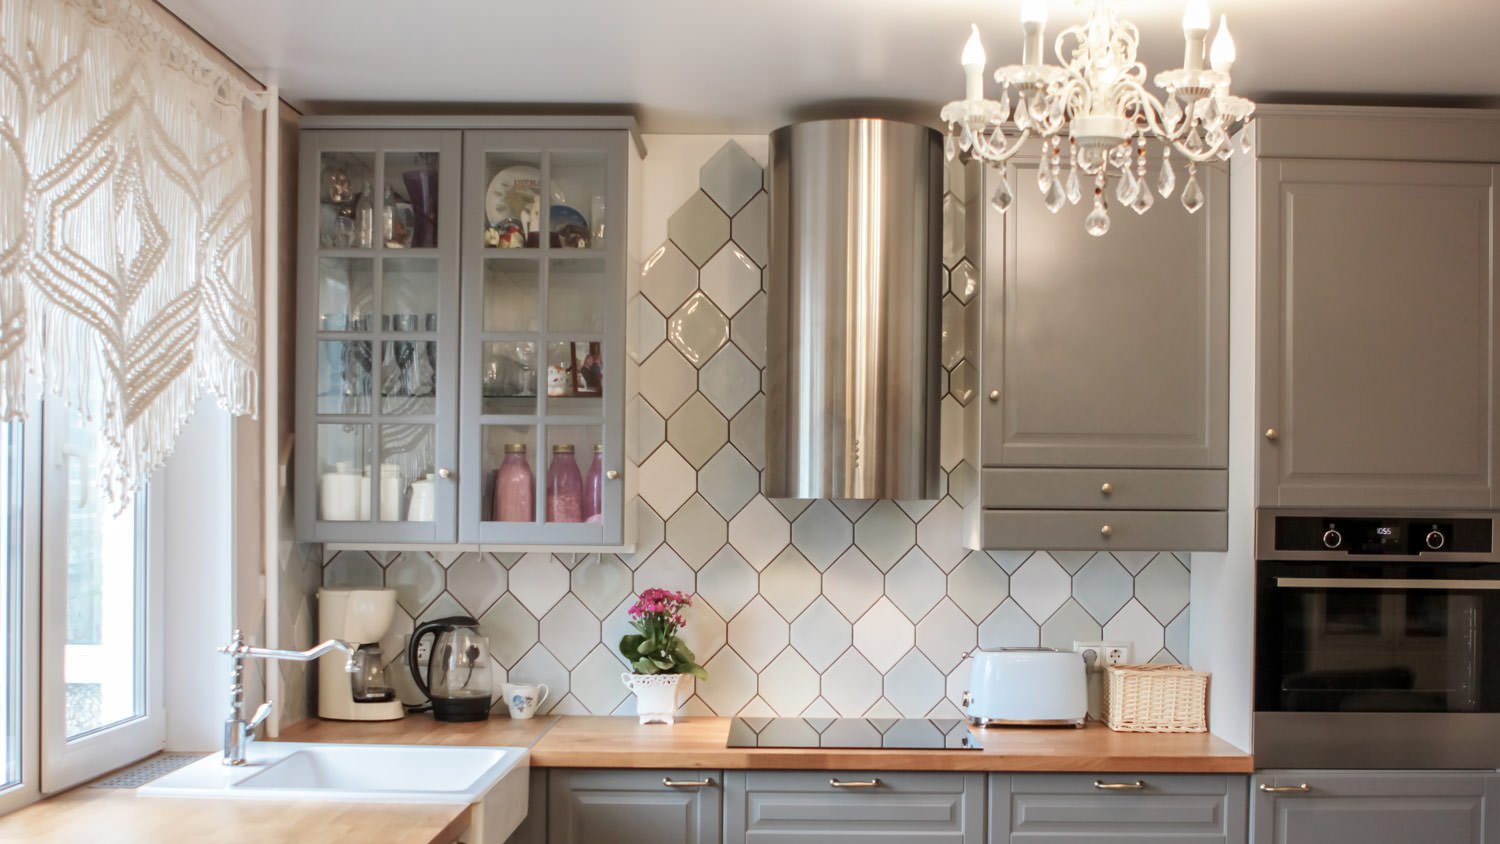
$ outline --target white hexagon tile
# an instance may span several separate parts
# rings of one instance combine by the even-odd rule
[[[616,650],[635,591],[656,585],[696,593],[686,636],[705,663],[711,679],[694,684],[682,711],[695,714],[866,715],[953,715],[968,673],[962,655],[974,647],[1069,645],[1073,639],[1100,637],[1131,641],[1139,662],[1187,659],[1189,572],[1186,554],[977,552],[962,547],[962,510],[976,496],[977,472],[959,458],[962,424],[943,426],[944,498],[935,502],[772,502],[759,494],[764,455],[765,270],[768,205],[762,168],[744,148],[728,142],[710,160],[680,162],[701,181],[666,222],[668,239],[647,258],[630,302],[630,354],[639,364],[640,394],[628,397],[627,455],[641,490],[636,551],[626,554],[308,552],[324,584],[396,587],[401,614],[391,636],[400,639],[416,619],[449,612],[473,614],[490,640],[499,676],[552,685],[547,711],[628,715],[634,708],[618,677],[623,663]],[[945,377],[950,391],[944,409],[956,421],[976,388],[963,331],[978,304],[979,278],[958,231],[945,236]],[[950,226],[962,220],[966,197],[949,194],[944,207]]]

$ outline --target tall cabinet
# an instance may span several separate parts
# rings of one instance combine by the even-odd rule
[[[296,509],[298,537],[328,543],[453,543],[556,547],[618,546],[624,542],[623,407],[626,384],[623,319],[629,265],[629,181],[637,173],[640,153],[629,119],[536,120],[328,118],[305,120],[300,161]],[[549,498],[553,483],[579,492]],[[592,475],[601,494],[591,501]]]

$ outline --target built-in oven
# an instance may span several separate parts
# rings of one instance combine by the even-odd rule
[[[1255,616],[1254,751],[1258,768],[1500,768],[1500,567],[1493,519],[1472,517],[1262,514],[1258,523]]]

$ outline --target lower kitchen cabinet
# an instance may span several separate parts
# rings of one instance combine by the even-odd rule
[[[992,774],[989,778],[989,843],[994,844],[1107,844],[1111,842],[1147,842],[1170,841],[1174,844],[1243,844],[1246,840],[1246,778],[1242,776],[1142,774]]]
[[[1500,776],[1492,772],[1456,772],[1286,771],[1260,774],[1253,778],[1251,835],[1254,844],[1494,844],[1500,841]]]
[[[717,844],[722,840],[722,774],[717,771],[688,770],[584,769],[551,769],[548,778],[545,833],[547,844]]]
[[[547,844],[547,769],[532,768],[530,772],[527,816],[506,841],[506,844]]]
[[[885,844],[983,844],[984,774],[891,772],[731,771],[724,774],[725,844],[853,844],[877,840]]]

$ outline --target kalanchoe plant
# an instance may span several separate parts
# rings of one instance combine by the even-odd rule
[[[696,663],[696,656],[677,634],[686,625],[681,611],[690,605],[692,599],[685,593],[654,588],[643,591],[628,612],[632,626],[639,632],[625,635],[620,642],[620,651],[636,674],[690,674],[701,679],[707,679],[707,671]]]

